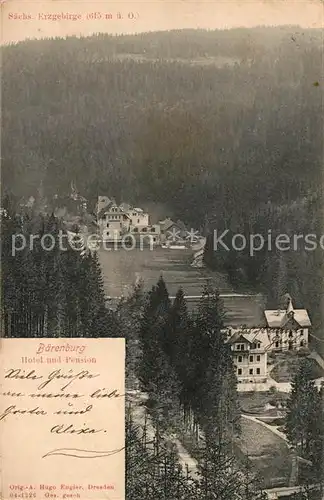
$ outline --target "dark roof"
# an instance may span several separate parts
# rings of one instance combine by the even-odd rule
[[[103,218],[104,215],[108,212],[110,212],[109,208],[112,206],[116,206],[115,205],[114,203],[110,203],[110,204],[106,206],[100,210],[97,216],[97,219]],[[129,219],[130,219],[129,215],[125,212],[122,210],[119,211],[114,213],[118,214],[122,214],[125,217]]]

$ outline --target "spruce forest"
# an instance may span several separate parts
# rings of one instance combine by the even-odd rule
[[[220,489],[219,500],[232,499],[263,500],[262,482],[255,472],[251,472],[245,455],[239,462],[233,453],[234,440],[240,431],[240,417],[236,389],[236,382],[230,350],[222,333],[223,306],[217,291],[206,285],[198,310],[193,315],[188,312],[183,290],[179,289],[176,299],[172,303],[162,276],[150,292],[144,294],[143,283],[138,283],[131,294],[120,301],[115,312],[106,307],[100,266],[95,252],[83,254],[71,248],[62,251],[57,244],[52,251],[44,251],[36,237],[33,249],[28,248],[13,257],[11,250],[12,235],[17,234],[24,236],[50,234],[57,240],[62,223],[52,215],[48,217],[24,212],[17,215],[10,207],[10,200],[6,199],[6,212],[2,216],[2,327],[8,337],[126,337],[127,346],[126,365],[127,388],[131,391],[127,401],[128,415],[126,421],[127,452],[126,478],[127,498],[135,500],[142,499],[179,500],[214,499],[216,490]],[[185,470],[179,459],[179,451],[175,443],[180,444],[180,438],[191,450],[196,464],[194,472]],[[131,399],[133,389],[137,394],[146,395],[147,400],[144,406]],[[145,416],[138,414],[139,408],[145,408]],[[147,421],[151,422],[148,434]]]
[[[162,276],[148,292],[140,281],[128,296],[121,297],[115,310],[108,307],[98,254],[94,251],[81,252],[55,245],[45,252],[39,241],[47,233],[57,242],[60,233],[66,234],[65,222],[53,214],[51,199],[68,197],[73,184],[88,201],[88,217],[94,217],[98,194],[137,206],[147,203],[161,203],[170,215],[206,235],[203,260],[207,269],[225,274],[235,291],[263,293],[269,308],[277,308],[282,296],[289,291],[297,307],[308,309],[318,341],[311,340],[318,351],[323,350],[324,271],[323,248],[307,251],[301,246],[281,253],[264,248],[253,256],[247,251],[215,251],[213,231],[248,234],[314,234],[319,241],[324,230],[322,217],[323,197],[322,32],[290,26],[282,27],[209,31],[185,30],[117,36],[99,35],[83,38],[31,40],[3,47],[1,254],[1,326],[7,337],[126,337],[126,457],[127,500],[265,500],[268,484],[253,466],[253,460],[238,445],[242,431],[242,411],[231,349],[224,335],[224,305],[217,289],[206,283],[196,310],[188,310],[185,288],[180,287],[173,301]],[[321,476],[324,444],[323,415],[323,389],[317,389],[305,361],[294,376],[281,428],[290,458],[309,463],[304,477],[296,477],[293,484],[306,486],[295,494],[295,500],[319,500],[319,491],[311,489]],[[41,191],[49,209],[41,213],[26,207],[26,201]],[[12,238],[17,235],[29,242],[32,234],[34,246],[12,254]],[[184,466],[184,450],[189,454],[191,468]]]
[[[163,202],[170,214],[209,234],[216,228],[220,234],[226,229],[238,233],[309,234],[322,235],[322,150],[323,130],[321,66],[322,62],[322,36],[320,30],[303,30],[293,26],[282,27],[226,30],[222,31],[186,30],[119,36],[100,35],[82,39],[75,38],[28,41],[8,46],[3,49],[2,174],[3,186],[19,199],[34,195],[41,181],[48,199],[56,194],[67,195],[72,181],[93,206],[100,192],[137,205],[144,201]],[[302,244],[280,255],[265,248],[252,258],[244,252],[213,252],[211,235],[206,245],[205,262],[210,267],[227,273],[234,286],[262,291],[267,296],[269,305],[276,307],[281,296],[288,290],[298,304],[310,310],[315,331],[321,332],[323,303],[323,251],[319,246],[313,251],[305,252]]]

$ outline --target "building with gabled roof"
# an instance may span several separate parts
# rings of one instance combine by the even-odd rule
[[[159,223],[161,230],[161,241],[165,243],[174,244],[184,244],[184,245],[188,244],[188,233],[185,225],[182,221],[178,220],[175,222],[169,218],[159,221]]]
[[[143,227],[148,227],[150,224],[150,220],[149,214],[143,211],[143,209],[137,207],[135,208],[130,207],[127,212],[127,213],[131,220],[131,225],[133,228],[142,226]]]
[[[124,235],[128,233],[131,225],[131,220],[127,213],[124,212],[121,207],[110,201],[107,206],[103,208],[98,212],[97,219],[100,232],[103,241],[112,243],[121,241]]]
[[[231,349],[236,375],[239,383],[255,383],[266,382],[267,378],[267,353],[269,345],[269,339],[265,328],[228,328],[223,331],[227,338],[226,342],[231,345]]]
[[[99,196],[97,206],[97,222],[100,234],[102,238],[103,242],[112,243],[125,242],[127,236],[130,242],[140,243],[144,246],[153,244],[156,245],[160,243],[160,226],[156,224],[150,224],[150,219],[149,214],[139,207],[132,208],[129,204],[125,203],[117,205],[115,201],[105,196]]]
[[[292,350],[298,350],[301,348],[308,346],[309,336],[309,329],[311,326],[311,320],[310,320],[307,309],[295,309],[291,298],[289,298],[288,304],[286,309],[270,310],[264,310],[265,317],[268,330],[268,334],[271,346],[271,350],[275,351]]]
[[[307,309],[294,309],[291,297],[288,303],[287,309],[285,310],[277,309],[279,310],[265,310],[265,314],[267,326],[271,328],[283,328],[288,325],[292,325],[298,327],[307,328],[311,326],[311,322],[308,313]]]

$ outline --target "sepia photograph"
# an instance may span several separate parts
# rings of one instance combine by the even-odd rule
[[[1,308],[1,373],[0,436],[1,498],[47,500],[324,500],[324,93],[324,4],[322,0],[121,1],[93,0],[5,0],[1,2]]]

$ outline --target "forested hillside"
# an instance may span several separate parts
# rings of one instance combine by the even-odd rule
[[[233,30],[221,32],[188,31],[119,37],[99,36],[80,40],[75,38],[26,42],[4,48],[3,53],[3,127],[2,134],[3,182],[18,195],[34,194],[42,178],[48,194],[69,190],[72,179],[85,196],[93,199],[99,191],[130,200],[140,196],[171,203],[182,218],[189,207],[195,225],[211,215],[224,216],[238,211],[245,214],[266,200],[278,202],[296,199],[318,185],[322,134],[320,103],[322,89],[318,87],[321,64],[321,37],[318,31],[299,33],[297,29],[260,29],[253,30]]]
[[[112,37],[104,34],[84,39],[75,38],[32,41],[6,47],[3,51],[3,77],[2,182],[17,197],[34,195],[42,179],[47,196],[67,193],[73,180],[83,195],[93,202],[100,192],[134,204],[139,199],[166,203],[175,215],[194,227],[202,227],[206,230],[229,228],[241,232],[261,228],[265,234],[273,222],[277,231],[320,231],[321,183],[323,124],[322,108],[322,36],[319,30],[302,31],[295,27],[216,31],[191,30]],[[323,252],[309,258],[309,254],[295,252],[283,260],[282,255],[260,255],[253,277],[248,272],[257,260],[233,263],[231,273],[247,286],[267,288],[271,300],[275,301],[282,291],[292,291],[299,302],[304,301],[319,322],[322,284],[320,269]],[[221,263],[217,255],[206,259],[215,268]],[[272,216],[264,218],[265,208]]]

